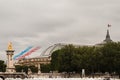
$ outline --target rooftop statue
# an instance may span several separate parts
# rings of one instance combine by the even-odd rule
[[[12,43],[10,41],[8,44],[8,50],[13,50]]]

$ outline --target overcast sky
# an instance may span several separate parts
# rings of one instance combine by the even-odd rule
[[[116,41],[120,41],[120,36],[119,38],[120,30],[120,0],[0,0],[0,55],[0,59],[4,59],[6,58],[6,54],[5,49],[6,51],[8,42],[12,42],[15,50],[15,54],[17,54],[29,46],[33,45],[34,46],[40,46],[41,48],[40,50],[32,54],[30,57],[39,56],[40,54],[43,50],[51,45],[58,43],[70,43],[83,45],[83,44],[87,45],[88,44],[96,44],[102,42],[105,38],[107,28],[107,24],[111,24],[112,26],[110,29],[111,40]]]

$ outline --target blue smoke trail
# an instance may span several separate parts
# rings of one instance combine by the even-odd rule
[[[33,47],[31,46],[27,48],[23,51],[13,57],[14,60],[18,57],[22,55],[28,51]]]

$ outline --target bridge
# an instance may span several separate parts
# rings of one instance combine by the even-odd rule
[[[0,72],[0,78],[3,78],[1,79],[5,80],[5,78],[22,78],[20,79],[28,78],[28,76],[24,73],[17,73],[19,72],[14,73],[2,72]]]

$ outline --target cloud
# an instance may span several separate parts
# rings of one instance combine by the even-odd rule
[[[16,52],[14,53],[16,54],[23,50],[27,47],[31,45],[35,46],[40,45],[41,49],[37,52],[30,56],[32,57],[39,56],[42,51],[49,46],[54,44],[57,43],[63,43],[84,44],[95,44],[103,41],[105,37],[106,33],[107,25],[108,23],[112,25],[112,26],[110,30],[111,38],[116,41],[120,40],[118,33],[119,35],[119,28],[120,22],[119,24],[120,18],[119,14],[120,12],[120,7],[119,5],[120,1],[118,0],[98,0],[100,1],[92,0],[33,0],[0,0],[0,38],[1,36],[0,45],[1,45],[0,50],[2,54],[6,54],[2,52],[6,49],[7,49],[7,44],[9,41],[13,42],[13,45]],[[2,56],[0,59],[6,59],[5,55],[4,58]]]

